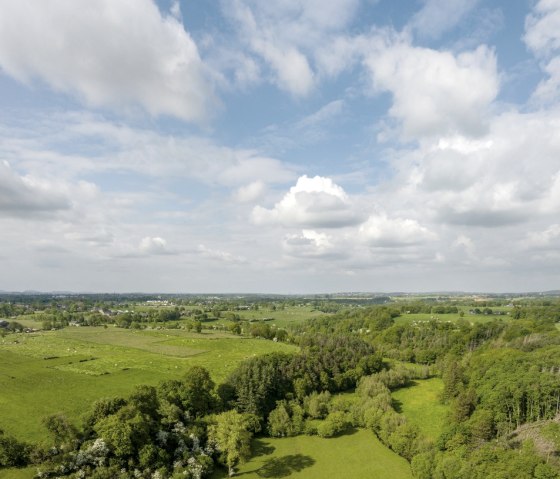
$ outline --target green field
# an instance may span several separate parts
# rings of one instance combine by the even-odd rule
[[[156,384],[164,379],[180,377],[188,366],[197,365],[206,367],[216,382],[223,380],[243,359],[272,351],[296,351],[295,346],[258,339],[252,339],[221,333],[191,333],[181,330],[137,331],[114,328],[90,328],[84,327],[29,334],[13,334],[0,339],[0,429],[23,440],[34,442],[42,441],[46,436],[40,420],[47,415],[61,411],[77,424],[94,400],[100,397],[129,394],[137,384]]]
[[[292,324],[320,316],[324,316],[326,314],[308,307],[302,306],[293,306],[282,309],[278,309],[274,310],[262,308],[257,311],[240,311],[238,313],[243,320],[256,320],[264,318],[271,318],[271,320],[266,323],[279,328],[285,328]]]
[[[404,313],[395,319],[395,324],[401,324],[413,322],[422,322],[434,320],[442,322],[455,322],[460,319],[466,320],[471,324],[489,322],[495,320],[501,320],[508,321],[511,317],[507,315],[485,315],[481,314],[477,315],[469,314],[467,308],[462,318],[459,313],[443,314],[419,313],[410,313],[408,314]]]
[[[33,466],[34,467],[30,467],[18,469],[14,468],[6,469],[0,469],[0,479],[32,479],[37,471],[37,467]]]
[[[436,440],[442,432],[448,411],[448,406],[444,405],[440,403],[440,396],[443,389],[443,383],[441,379],[437,378],[422,380],[415,380],[411,386],[404,388],[400,388],[392,393],[395,409],[399,412],[405,415],[410,422],[417,425],[428,438]]]
[[[309,479],[342,478],[408,479],[412,477],[408,462],[381,444],[372,432],[367,430],[356,430],[352,433],[329,439],[325,439],[314,436],[300,436],[289,438],[272,439],[266,438],[253,440],[253,459],[240,467],[236,477],[247,479],[290,477],[294,479],[301,478]],[[214,474],[214,479],[223,478],[228,475],[222,472]]]

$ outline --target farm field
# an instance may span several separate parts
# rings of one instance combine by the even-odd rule
[[[289,326],[309,319],[327,315],[328,314],[317,310],[310,306],[286,306],[282,308],[273,309],[265,307],[261,307],[257,310],[245,310],[233,311],[234,314],[238,315],[241,321],[248,321],[255,322],[265,320],[266,324],[279,328],[286,328]],[[230,325],[233,323],[226,318],[222,317],[217,319],[209,320],[204,321],[204,327],[210,326],[215,324]],[[195,306],[188,309],[197,309]],[[222,316],[228,313],[223,312]]]
[[[0,407],[3,413],[0,419],[0,428],[22,440],[36,442],[43,440],[46,432],[41,425],[41,419],[50,414],[63,411],[75,424],[96,398],[119,395],[127,396],[137,384],[156,384],[165,379],[180,377],[188,366],[198,365],[206,367],[216,382],[223,380],[242,360],[252,356],[274,351],[296,351],[295,346],[258,339],[252,339],[221,333],[191,333],[179,330],[137,331],[113,328],[88,328],[84,327],[29,334],[16,334],[0,339]]]
[[[26,468],[14,468],[4,469],[0,470],[0,479],[33,479],[33,478],[37,471],[37,467],[28,467]]]
[[[502,320],[507,321],[511,317],[507,315],[499,315],[469,314],[468,310],[464,312],[464,316],[462,318],[459,313],[438,314],[424,313],[415,313],[403,314],[395,319],[396,324],[410,323],[415,321],[419,322],[426,321],[435,320],[443,322],[449,321],[450,322],[455,322],[460,319],[467,321],[472,324],[479,323],[486,323],[495,320]]]
[[[411,423],[416,424],[427,437],[435,441],[442,433],[449,407],[440,403],[440,395],[443,390],[443,381],[439,378],[433,378],[424,380],[415,380],[411,386],[393,391],[392,396],[395,408],[398,412],[403,414]]]
[[[344,478],[408,479],[412,477],[408,462],[381,444],[372,432],[367,430],[356,430],[351,433],[334,438],[326,439],[313,436],[302,436],[274,439],[269,438],[255,439],[253,443],[253,458],[240,467],[236,476],[248,479],[289,477],[295,479],[305,479]],[[213,479],[220,479],[228,476],[225,472],[220,471],[213,474]]]

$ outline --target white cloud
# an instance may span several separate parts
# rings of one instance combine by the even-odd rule
[[[471,186],[478,178],[477,166],[477,161],[466,154],[456,149],[446,148],[437,148],[426,155],[418,169],[418,180],[421,187],[428,191],[452,191],[457,192],[462,191]],[[463,173],[458,175],[458,170]]]
[[[77,230],[70,231],[64,234],[64,238],[73,242],[84,242],[91,246],[99,246],[110,245],[115,239],[115,235],[104,226],[100,226],[93,224],[95,225],[88,225],[81,231],[75,231]]]
[[[541,67],[549,77],[540,81],[533,95],[533,100],[538,103],[547,105],[560,99],[560,57],[556,56],[560,48],[560,0],[540,0],[533,9],[532,13],[527,16],[525,24],[525,42],[535,55],[542,60]]]
[[[250,52],[262,61],[271,72],[271,81],[281,89],[297,96],[307,96],[316,83],[318,72],[314,66],[314,62],[318,53],[326,43],[330,43],[353,18],[359,5],[359,0],[333,0],[327,3],[316,0],[278,0],[263,2],[256,0],[238,0],[224,3],[224,12],[234,22],[241,40],[248,48]]]
[[[48,181],[43,180],[30,176],[21,176],[12,170],[7,162],[0,162],[0,215],[21,216],[36,215],[69,209],[71,205],[69,198],[57,191],[56,187]]]
[[[408,25],[420,36],[436,39],[448,31],[454,28],[472,9],[476,7],[478,0],[425,0],[424,4],[421,10],[414,15]]]
[[[272,209],[267,209],[257,205],[252,211],[252,221],[257,224],[279,224],[289,227],[320,228],[335,228],[353,225],[362,222],[362,214],[356,211],[350,199],[343,189],[328,178],[317,176],[310,178],[305,175],[299,178],[297,182]]]
[[[106,173],[131,173],[160,178],[192,179],[207,184],[238,188],[253,182],[260,181],[266,184],[282,183],[293,180],[296,176],[294,167],[277,159],[262,155],[258,151],[222,146],[205,137],[186,135],[167,135],[148,129],[136,128],[122,124],[108,121],[101,117],[86,114],[70,113],[55,120],[30,118],[23,129],[6,129],[6,142],[0,142],[0,156],[28,170],[52,174],[53,171],[71,178],[85,174]],[[86,153],[80,155],[66,153],[76,149],[78,144]],[[97,147],[92,149],[88,147],[93,141]]]
[[[244,203],[255,201],[257,199],[263,194],[265,185],[262,181],[255,181],[247,185],[241,187],[236,190],[234,194],[234,198],[239,202]]]
[[[236,255],[226,251],[217,249],[209,248],[202,244],[198,246],[198,253],[205,258],[224,263],[239,264],[245,263],[248,261],[242,256]]]
[[[472,50],[455,55],[449,52],[411,46],[406,40],[400,39],[383,40],[378,37],[372,41],[373,49],[365,59],[365,63],[371,74],[374,87],[379,91],[390,91],[393,96],[393,103],[389,111],[390,115],[402,122],[405,137],[414,138],[429,136],[444,136],[457,133],[472,136],[479,136],[487,132],[487,116],[490,105],[498,93],[499,83],[495,53],[484,45]]]
[[[560,245],[560,224],[554,224],[543,231],[528,233],[526,238],[523,242],[524,247],[530,250],[535,250],[533,249],[542,250],[557,249]]]
[[[525,34],[524,38],[525,42],[530,49],[539,56],[548,56],[555,50],[560,49],[560,0],[540,0],[535,6],[532,13],[527,16],[525,24]]]
[[[160,237],[145,237],[141,240],[138,248],[140,252],[151,255],[156,254],[168,254],[167,241]]]
[[[420,225],[416,220],[404,218],[389,218],[385,215],[375,215],[369,217],[366,222],[361,225],[359,229],[359,235],[361,240],[372,246],[381,247],[400,247],[413,245],[417,245],[436,238],[436,236],[426,228]]]
[[[343,250],[336,244],[334,238],[322,232],[318,232],[314,230],[303,230],[298,234],[291,234],[284,237],[282,245],[284,251],[287,255],[298,258],[321,259],[342,259],[348,256],[348,252]]]
[[[75,94],[89,105],[121,110],[139,106],[152,115],[169,115],[191,121],[204,121],[216,104],[210,75],[199,56],[197,46],[178,20],[172,15],[162,15],[153,0],[138,0],[133,2],[105,0],[93,2],[85,0],[55,0],[47,2],[36,2],[28,0],[9,0],[3,2],[0,20],[0,65],[4,72],[27,84],[37,77],[56,90]],[[179,14],[173,6],[174,15]]]
[[[338,116],[342,113],[344,106],[344,100],[334,100],[321,107],[320,109],[302,119],[296,123],[296,129],[302,129],[315,128],[325,123],[330,121]]]
[[[413,150],[405,152],[393,162],[398,173],[384,195],[377,200],[390,213],[396,209],[414,211],[416,219],[450,225],[498,227],[548,218],[560,212],[560,140],[556,133],[560,128],[560,113],[555,111],[547,112],[522,113],[511,111],[492,118],[486,135],[478,139],[459,136],[442,138],[432,142],[425,142]]]
[[[548,78],[540,81],[533,95],[533,99],[540,104],[548,105],[555,102],[560,99],[560,57],[556,57],[543,67],[544,71],[548,74]]]

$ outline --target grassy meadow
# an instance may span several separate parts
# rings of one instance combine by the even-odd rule
[[[442,433],[449,407],[440,403],[440,397],[443,390],[443,381],[439,378],[433,378],[424,380],[415,380],[411,386],[405,388],[401,388],[392,392],[393,404],[396,411],[403,414],[412,424],[416,424],[427,437],[435,441]]]
[[[511,317],[507,315],[487,315],[481,314],[479,315],[469,314],[467,310],[462,318],[459,313],[436,314],[426,313],[415,313],[403,314],[395,319],[395,324],[401,324],[413,322],[421,322],[435,320],[445,322],[452,322],[454,323],[460,319],[467,321],[471,324],[489,322],[495,320],[500,320],[508,321]]]
[[[21,468],[14,468],[0,469],[0,479],[33,479],[33,478],[37,471],[36,465],[31,467]]]
[[[342,478],[360,479],[365,478],[388,479],[407,479],[412,478],[410,467],[407,461],[381,444],[372,432],[367,430],[355,430],[350,433],[338,437],[326,439],[315,436],[300,436],[288,438],[263,438],[253,440],[253,456],[250,461],[240,467],[236,476],[246,479],[273,478],[289,477],[294,479],[301,478],[309,479]],[[228,476],[225,472],[217,470],[212,479],[220,479]]]
[[[193,333],[180,330],[128,330],[111,327],[97,328],[81,327],[27,334],[12,334],[0,339],[0,428],[24,441],[37,442],[43,441],[46,432],[41,424],[41,419],[47,415],[62,411],[76,424],[95,399],[109,396],[128,395],[137,384],[156,384],[165,379],[179,377],[190,366],[199,365],[207,368],[216,382],[223,380],[243,359],[272,351],[296,351],[295,346],[258,339],[252,339],[216,332]]]

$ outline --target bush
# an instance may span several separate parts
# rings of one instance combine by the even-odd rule
[[[0,467],[19,467],[27,465],[29,462],[29,458],[30,448],[27,444],[19,442],[18,440],[11,436],[0,435]]]
[[[329,414],[325,420],[317,426],[317,434],[321,437],[333,437],[342,433],[346,431],[351,425],[345,413],[340,411],[336,411]]]

